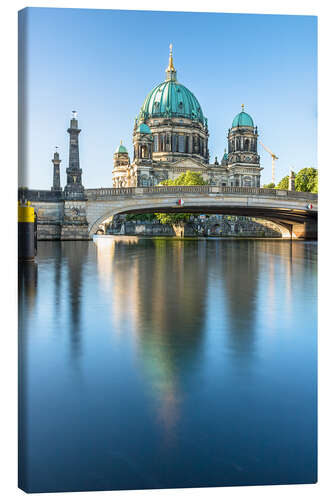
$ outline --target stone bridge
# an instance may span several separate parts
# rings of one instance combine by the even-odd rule
[[[265,219],[276,223],[280,228],[283,237],[292,238],[317,238],[317,194],[263,188],[243,187],[211,186],[161,186],[157,187],[108,188],[86,189],[82,199],[66,199],[62,192],[56,194],[50,191],[37,191],[25,190],[24,195],[36,209],[38,222],[41,231],[44,225],[47,236],[47,225],[50,229],[50,236],[45,239],[91,239],[101,224],[112,216],[123,213],[173,212],[213,214],[241,215]],[[183,207],[176,204],[179,199],[184,201]]]
[[[120,213],[173,212],[241,215],[261,218],[272,221],[278,224],[284,237],[305,238],[315,238],[317,231],[317,194],[292,191],[261,188],[243,187],[195,186],[160,186],[162,187],[132,188],[112,188],[90,189],[86,190],[87,199],[86,204],[88,227],[90,238],[95,233],[101,223],[112,216]],[[184,205],[180,206],[176,203],[180,198],[184,201]]]

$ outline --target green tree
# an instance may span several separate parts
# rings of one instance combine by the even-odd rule
[[[295,187],[296,191],[318,193],[318,170],[312,167],[308,167],[300,170],[297,174],[295,178]]]
[[[205,181],[200,173],[190,171],[186,171],[174,180],[170,179],[161,182],[162,185],[179,186],[204,185],[206,185],[209,183]],[[179,225],[189,220],[191,214],[183,213],[157,213],[156,216],[159,221],[163,224],[170,224]]]
[[[155,219],[156,219],[155,214],[151,213],[146,213],[144,214],[126,214],[126,221],[146,221],[150,222]]]
[[[275,183],[272,182],[264,185],[263,186],[264,188],[268,188],[272,189],[275,188]]]
[[[288,190],[289,186],[289,177],[288,175],[284,177],[283,177],[277,185],[277,189]]]
[[[190,216],[190,214],[178,213],[180,214],[174,213],[157,213],[155,214],[154,214],[161,224],[171,224],[178,225],[188,221]]]
[[[161,185],[180,186],[202,185],[206,185],[209,183],[205,181],[200,173],[198,173],[190,171],[186,171],[186,172],[182,174],[174,180],[170,179],[161,182]]]

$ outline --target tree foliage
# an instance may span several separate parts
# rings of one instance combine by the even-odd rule
[[[268,188],[272,189],[275,188],[275,183],[272,182],[264,185],[263,186],[264,188]]]
[[[182,174],[174,180],[170,179],[161,182],[161,185],[178,186],[204,185],[208,185],[208,182],[204,181],[204,180],[201,174],[194,172],[190,171],[186,171],[186,172]]]
[[[307,192],[318,193],[318,170],[312,167],[307,167],[302,169],[296,174],[295,179],[295,191]],[[289,186],[289,176],[287,175],[280,180],[276,187],[278,189],[288,190]],[[268,185],[263,187],[268,187]]]
[[[296,191],[318,193],[318,170],[312,167],[308,167],[300,170],[297,174],[295,178],[295,187]]]
[[[283,177],[277,185],[277,189],[286,190],[288,190],[289,186],[289,176],[288,175],[284,177]]]
[[[157,213],[155,214],[154,214],[161,224],[171,224],[178,225],[185,222],[189,220],[190,214],[180,213],[179,214],[175,213]]]
[[[146,221],[150,222],[156,219],[155,214],[151,213],[147,213],[143,214],[126,214],[126,221]]]

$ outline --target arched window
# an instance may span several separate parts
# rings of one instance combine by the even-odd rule
[[[245,151],[249,151],[249,139],[246,139],[244,145],[244,149]]]

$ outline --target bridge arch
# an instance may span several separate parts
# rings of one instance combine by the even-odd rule
[[[181,212],[186,213],[186,212],[195,213],[201,213],[204,211],[202,207],[189,207],[185,210],[180,210],[177,208],[170,210],[169,203],[165,206],[158,206],[148,203],[144,206],[141,205],[139,209],[133,209],[133,205],[123,206],[121,209],[114,207],[106,209],[99,217],[91,222],[88,227],[89,233],[89,237],[92,238],[97,231],[100,225],[105,221],[113,216],[128,213],[170,212],[177,213]],[[295,237],[292,230],[292,224],[267,215],[266,217],[259,217],[244,210],[239,215],[249,216],[249,217],[253,216],[263,221],[269,221],[275,225],[281,233],[282,238],[290,238]],[[222,213],[228,215],[233,215],[232,210],[231,213],[225,208],[216,207],[211,213]]]
[[[283,237],[316,237],[317,211],[317,196],[309,193],[299,193],[273,189],[246,187],[233,187],[207,186],[169,186],[138,188],[124,188],[118,189],[104,188],[97,190],[87,190],[86,210],[89,236],[92,237],[100,224],[107,219],[118,214],[163,212],[221,214],[230,215],[240,215],[274,222],[280,229]],[[180,197],[184,203],[179,204]]]

